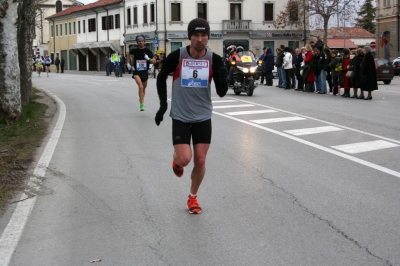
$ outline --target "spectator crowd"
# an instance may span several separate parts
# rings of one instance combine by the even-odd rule
[[[266,81],[265,85],[272,86],[272,71],[276,65],[279,79],[277,87],[287,90],[293,89],[297,91],[312,93],[338,95],[345,98],[350,98],[368,100],[372,100],[372,91],[378,90],[376,71],[374,59],[369,45],[352,50],[345,48],[340,52],[335,49],[330,49],[324,45],[324,42],[319,38],[315,45],[306,44],[304,47],[292,49],[283,45],[276,49],[276,57],[274,57],[270,48],[263,48],[263,54],[258,58],[262,60],[262,70],[260,84],[264,84],[264,78]]]

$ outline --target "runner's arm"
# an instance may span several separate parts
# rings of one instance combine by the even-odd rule
[[[173,52],[172,52],[165,58],[163,62],[162,67],[157,77],[157,90],[160,102],[167,102],[167,78],[170,73],[174,72],[179,63],[179,59],[180,51],[179,49]]]
[[[228,90],[228,82],[227,77],[228,79],[228,73],[227,69],[223,66],[222,58],[218,55],[214,53],[213,52],[212,63],[213,73],[213,77],[217,93],[220,97],[224,97],[226,94]]]

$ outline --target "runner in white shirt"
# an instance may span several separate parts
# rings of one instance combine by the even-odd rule
[[[45,68],[47,75],[48,78],[50,70],[50,65],[52,61],[50,57],[48,56],[50,55],[46,55],[44,59],[45,66],[46,70]]]

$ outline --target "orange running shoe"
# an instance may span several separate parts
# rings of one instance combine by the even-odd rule
[[[179,165],[173,160],[173,161],[172,165],[173,169],[174,172],[177,177],[181,177],[183,175],[184,171],[184,167],[183,167]]]
[[[191,196],[189,193],[188,198],[187,205],[189,212],[189,213],[193,214],[197,214],[201,213],[202,209],[201,209],[200,205],[197,200],[197,195],[195,196]]]

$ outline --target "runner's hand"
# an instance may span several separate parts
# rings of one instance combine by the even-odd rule
[[[150,60],[149,56],[146,54],[144,54],[144,58],[148,61]]]
[[[156,114],[155,119],[155,123],[156,123],[158,127],[163,120],[163,116],[164,114],[167,110],[168,106],[167,102],[160,102],[160,107]]]

